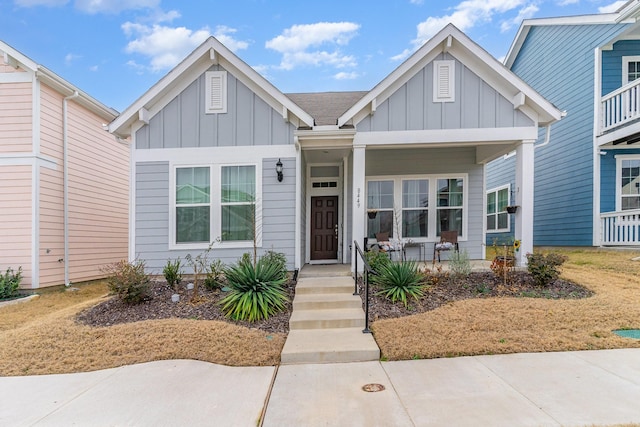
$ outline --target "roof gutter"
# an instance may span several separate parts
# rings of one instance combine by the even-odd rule
[[[69,200],[68,181],[69,181],[68,164],[68,101],[79,97],[79,93],[75,90],[72,95],[68,96],[63,99],[63,182],[63,186],[64,236],[64,283],[67,288],[71,285],[69,277]]]

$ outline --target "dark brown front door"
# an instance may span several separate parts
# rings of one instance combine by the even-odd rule
[[[337,260],[338,237],[337,235],[338,213],[338,196],[323,196],[321,197],[311,197],[311,260]]]

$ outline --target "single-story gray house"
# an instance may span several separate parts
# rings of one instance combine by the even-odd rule
[[[285,254],[291,269],[310,263],[352,263],[351,243],[375,242],[377,233],[387,233],[390,239],[424,244],[427,260],[442,231],[457,231],[459,244],[473,260],[485,257],[485,163],[514,150],[517,158],[515,223],[522,245],[519,262],[532,249],[533,179],[533,146],[541,129],[560,119],[561,112],[455,27],[449,24],[369,92],[284,94],[214,38],[208,39],[108,125],[114,135],[131,140],[130,259],[143,258],[150,270],[159,271],[167,260],[206,250],[213,241],[211,256],[233,263],[245,252],[274,250]]]

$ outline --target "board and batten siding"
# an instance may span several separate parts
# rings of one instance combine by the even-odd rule
[[[188,253],[196,257],[205,250],[199,249],[183,249],[169,250],[169,228],[170,190],[169,185],[171,172],[169,162],[157,161],[136,163],[135,202],[135,256],[145,261],[148,273],[160,275],[168,259],[176,260],[179,256],[183,261]],[[275,171],[275,164],[279,158],[262,158],[262,200],[258,200],[258,205],[262,210],[262,222],[261,226],[262,244],[258,251],[259,256],[270,250],[282,253],[287,257],[287,269],[294,269],[295,249],[295,204],[296,182],[295,158],[282,158],[284,179],[278,183]],[[253,247],[237,248],[225,248],[214,243],[209,255],[209,259],[219,259],[226,264],[235,263],[245,253],[253,253]],[[219,212],[212,212],[213,221],[219,220]],[[216,197],[216,189],[212,189],[212,197]],[[189,266],[184,270],[190,272]]]
[[[227,73],[227,114],[205,114],[205,74],[199,77],[160,111],[151,118],[149,124],[136,131],[136,149],[241,146],[278,145],[293,144],[294,125],[284,120],[281,113],[276,111],[230,73]],[[210,70],[222,70],[221,66],[215,66]]]
[[[535,151],[534,227],[534,245],[564,245],[589,246],[593,244],[593,180],[594,50],[616,36],[624,29],[625,25],[602,24],[598,25],[565,25],[532,27],[512,67],[512,71],[560,109],[567,111],[567,116],[552,126],[551,142]]]
[[[28,165],[0,165],[0,218],[0,255],[0,273],[4,273],[9,267],[17,271],[20,266],[23,272],[23,283],[31,283],[33,274],[31,264],[32,226],[32,167]]]
[[[374,114],[366,117],[357,124],[358,132],[377,131],[450,129],[487,128],[522,126],[533,126],[534,122],[520,111],[514,109],[514,105],[459,61],[455,59],[455,102],[433,102],[433,62],[428,64],[395,92],[386,100],[378,105]],[[438,59],[451,60],[453,56],[443,53]]]
[[[31,82],[24,83],[0,83],[0,154],[5,153],[32,152],[32,115],[33,107]]]
[[[443,175],[468,174],[468,179],[464,190],[467,194],[467,229],[468,235],[459,243],[461,250],[466,249],[471,259],[482,259],[484,255],[483,240],[484,172],[483,165],[476,163],[476,149],[472,148],[407,149],[389,150],[367,150],[365,167],[367,176],[388,176],[392,178],[408,175]],[[427,243],[425,247],[427,260],[432,256],[433,246]],[[401,196],[396,194],[396,204],[401,203]],[[433,242],[437,239],[433,236],[429,236],[429,241]]]
[[[491,190],[509,184],[511,189],[510,202],[515,203],[515,178],[516,156],[515,154],[508,156],[504,156],[494,161],[487,164],[485,173],[486,179],[486,190]],[[487,230],[486,243],[489,247],[495,243],[507,242],[515,236],[515,222],[512,216],[509,221],[510,228],[509,232],[494,232]]]

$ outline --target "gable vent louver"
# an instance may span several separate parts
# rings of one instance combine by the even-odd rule
[[[227,108],[226,83],[226,71],[211,71],[206,73],[205,77],[206,83],[206,113],[210,114],[219,113],[226,113]]]
[[[451,60],[443,60],[441,61],[434,61],[434,67],[433,71],[434,73],[433,102],[455,102],[455,61]]]

